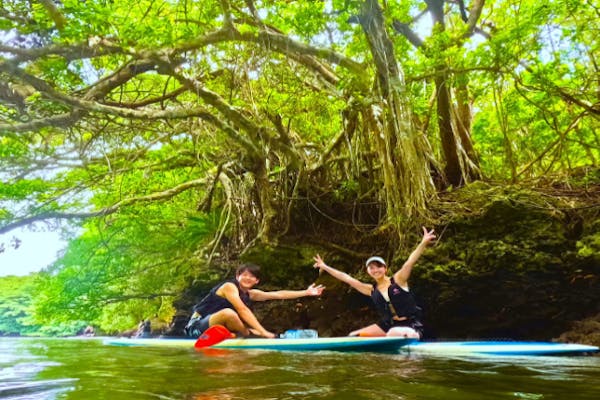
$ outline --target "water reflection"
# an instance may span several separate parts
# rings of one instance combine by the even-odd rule
[[[233,394],[227,391],[223,390],[217,390],[219,391],[214,391],[203,393],[197,394],[193,394],[185,398],[191,400],[231,400],[235,398]]]
[[[197,352],[192,349],[124,348],[104,346],[99,340],[0,339],[0,398],[13,400],[88,399],[130,400],[135,399],[235,400],[294,399],[452,399],[471,400],[484,398],[503,399],[523,398],[528,399],[596,399],[600,388],[600,357],[474,358],[420,357],[404,354],[317,352],[289,352],[213,350]]]
[[[60,394],[74,389],[76,380],[67,378],[59,379],[40,380],[36,378],[41,372],[51,367],[57,367],[61,365],[60,363],[48,360],[43,356],[37,355],[29,351],[31,343],[25,341],[7,340],[0,340],[0,398],[13,399],[54,399]],[[32,347],[39,348],[39,344]]]
[[[0,398],[9,398],[14,400],[19,399],[51,399],[55,398],[60,394],[74,389],[74,379],[59,379],[57,380],[50,380],[31,382],[20,382],[18,381],[10,383],[4,382],[0,384]]]

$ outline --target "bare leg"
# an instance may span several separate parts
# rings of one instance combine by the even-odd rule
[[[420,335],[413,329],[409,327],[393,327],[387,332],[387,336],[392,336],[409,338],[413,338],[420,339]]]
[[[262,337],[258,331],[252,328],[248,328],[249,335],[255,336],[258,337]]]
[[[353,331],[349,333],[349,336],[386,336],[386,333],[376,324],[374,324],[369,326]]]
[[[209,321],[209,326],[218,325],[223,325],[231,331],[236,332],[244,336],[248,336],[248,329],[247,329],[237,313],[233,310],[229,308],[226,308],[215,313],[210,316]]]

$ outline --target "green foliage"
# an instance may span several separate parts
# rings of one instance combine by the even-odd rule
[[[0,278],[0,336],[5,335],[25,335],[35,333],[38,327],[28,323],[28,310],[31,300],[30,288],[33,277],[20,277],[10,276]]]
[[[171,314],[170,299],[178,295],[195,276],[200,260],[194,261],[199,255],[195,254],[214,236],[218,221],[214,215],[190,216],[186,222],[174,222],[181,219],[172,215],[173,208],[161,207],[130,215],[125,215],[111,220],[108,227],[93,223],[87,225],[85,233],[77,239],[71,241],[64,257],[45,273],[41,274],[36,283],[36,296],[34,304],[34,314],[40,324],[49,325],[85,320],[108,332],[115,332],[133,327],[142,319],[157,315],[168,321]]]
[[[597,264],[600,260],[600,231],[599,227],[600,223],[598,222],[592,225],[592,229],[590,233],[577,242],[577,253],[580,257],[594,260]]]
[[[37,293],[36,286],[37,276],[34,274],[22,277],[10,276],[0,278],[0,336],[68,336],[77,334],[88,324],[84,321],[68,320],[62,322],[46,323],[38,323],[34,317],[33,306]]]
[[[7,160],[13,157],[22,155],[27,152],[27,144],[16,140],[9,139],[8,137],[2,137],[0,140],[0,160]]]
[[[45,221],[57,215],[81,229],[61,260],[27,285],[34,291],[14,294],[10,301],[11,331],[69,333],[86,321],[110,331],[125,329],[152,315],[168,320],[171,299],[194,279],[209,280],[219,275],[209,264],[216,256],[228,261],[254,242],[278,242],[278,235],[288,232],[292,214],[317,197],[345,203],[386,198],[382,156],[376,151],[385,118],[381,106],[404,107],[417,128],[426,161],[392,173],[405,177],[397,189],[407,188],[416,171],[443,170],[448,161],[440,134],[436,78],[443,77],[449,90],[452,115],[458,115],[458,104],[473,113],[468,122],[454,116],[453,126],[467,126],[483,176],[503,184],[574,174],[597,167],[600,156],[597,98],[598,72],[597,9],[588,2],[561,0],[487,1],[476,27],[480,33],[469,36],[456,3],[445,2],[444,25],[429,26],[426,1],[380,2],[395,60],[403,79],[393,77],[390,89],[401,95],[405,104],[392,105],[381,97],[373,50],[359,21],[365,2],[360,0],[253,2],[256,14],[242,1],[65,0],[56,3],[63,25],[40,2],[3,1],[0,34],[7,42],[0,61],[0,119],[0,228],[12,229],[28,217]],[[557,265],[558,260],[536,254],[538,246],[556,246],[560,238],[544,237],[541,227],[533,232],[544,240],[539,245],[493,231],[501,217],[484,226],[465,226],[465,230],[484,230],[491,238],[459,252],[447,248],[448,271],[463,270],[469,265],[480,264],[495,270],[506,264],[525,270],[525,258],[536,265]],[[504,216],[514,211],[502,202],[520,200],[485,186],[474,200],[461,191],[456,196]],[[579,240],[579,256],[588,260],[597,249],[594,232]],[[379,204],[375,223],[408,219]],[[404,22],[423,42],[419,48],[393,27]],[[598,184],[592,174],[584,174],[581,185]],[[480,205],[488,194],[498,203]],[[456,230],[449,236],[473,241]],[[392,139],[390,153],[401,142]]]

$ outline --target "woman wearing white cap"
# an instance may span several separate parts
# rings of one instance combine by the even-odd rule
[[[377,256],[371,257],[365,262],[368,274],[376,281],[373,285],[359,281],[347,274],[325,264],[319,255],[314,258],[315,262],[314,267],[327,272],[338,280],[346,283],[363,294],[371,297],[381,318],[377,323],[351,332],[349,336],[400,336],[414,338],[421,338],[423,333],[423,326],[419,320],[419,310],[413,297],[409,290],[408,281],[413,267],[427,247],[436,237],[433,228],[430,232],[423,226],[423,237],[421,241],[402,266],[392,277],[387,276],[387,265],[383,258]]]

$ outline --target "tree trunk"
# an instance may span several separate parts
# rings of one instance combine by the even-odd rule
[[[444,170],[447,181],[454,186],[460,186],[474,179],[479,178],[478,165],[470,136],[470,110],[467,115],[465,108],[458,107],[455,111],[452,100],[450,87],[448,86],[449,78],[446,64],[442,61],[436,68],[436,75],[435,82],[437,97],[437,108],[438,126],[440,133],[441,141],[446,163]],[[425,0],[432,15],[434,25],[438,25],[438,31],[442,32],[445,30],[444,5],[445,0]]]
[[[446,84],[447,78],[445,73],[435,79],[437,98],[437,117],[442,146],[446,163],[444,171],[447,181],[454,186],[461,186],[464,182],[459,160],[458,156],[457,145],[452,124],[450,92]],[[437,69],[442,71],[442,68]]]
[[[369,44],[377,72],[377,86],[380,102],[372,107],[370,130],[374,138],[381,159],[388,220],[398,227],[403,226],[403,218],[425,213],[427,199],[433,195],[433,186],[426,158],[427,142],[424,136],[417,134],[412,123],[410,105],[408,100],[403,93],[404,83],[403,74],[396,60],[393,44],[387,32],[381,7],[377,0],[366,0],[363,4],[360,17],[360,22]]]

